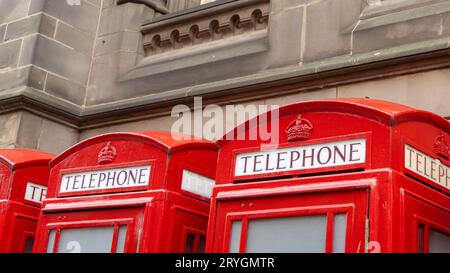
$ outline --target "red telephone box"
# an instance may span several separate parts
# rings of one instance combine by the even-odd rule
[[[45,198],[47,187],[46,188],[49,172],[48,162],[53,158],[52,154],[38,151],[18,149],[0,149],[0,252],[31,252],[33,245],[38,217],[42,201]]]
[[[216,143],[200,140],[174,140],[170,133],[156,132],[137,132],[135,133],[111,133],[91,138],[72,147],[58,156],[49,163],[51,168],[47,198],[44,202],[38,225],[38,231],[34,251],[39,252],[172,252],[204,252],[210,197],[214,183],[217,149]]]
[[[448,145],[450,141],[450,126],[448,121],[432,113],[389,102],[366,99],[336,99],[296,103],[279,108],[279,132],[273,135],[279,137],[279,145],[269,145],[256,133],[260,127],[269,128],[269,132],[276,127],[267,122],[276,112],[269,112],[267,117],[260,116],[236,128],[219,142],[218,168],[216,173],[217,183],[212,197],[207,239],[207,252],[450,252],[450,151]]]

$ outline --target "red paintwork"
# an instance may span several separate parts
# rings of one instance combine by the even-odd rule
[[[47,198],[44,202],[38,225],[38,234],[34,248],[34,252],[46,252],[49,230],[62,228],[100,225],[113,225],[123,220],[130,221],[124,252],[184,252],[186,230],[194,230],[206,233],[209,205],[209,199],[193,194],[188,194],[181,190],[182,170],[186,169],[210,178],[214,180],[218,148],[216,144],[203,140],[174,140],[168,132],[135,132],[133,133],[110,133],[94,137],[77,144],[62,153],[50,162],[51,170]],[[151,164],[150,182],[148,186],[115,190],[106,190],[60,194],[58,190],[61,182],[61,176],[65,173],[96,170],[130,166],[138,166],[144,162]],[[98,154],[109,142],[116,150],[116,156],[111,164],[98,164]],[[115,238],[111,250],[115,252]]]
[[[46,187],[49,173],[48,162],[55,156],[48,153],[31,150],[19,149],[0,149],[0,248],[0,252],[24,252],[27,238],[33,238],[35,233],[37,221],[40,209],[40,204],[35,202],[24,199],[27,182],[32,182]]]
[[[366,159],[364,164],[337,167],[251,175],[234,177],[235,158],[238,153],[258,151],[261,144],[268,143],[261,140],[247,140],[249,135],[249,121],[237,127],[216,143],[220,146],[219,152],[216,185],[212,196],[206,248],[208,252],[227,252],[230,238],[231,219],[241,219],[243,223],[240,252],[245,252],[246,222],[249,217],[270,217],[274,216],[312,214],[320,212],[328,215],[337,209],[352,208],[353,218],[348,217],[346,252],[365,252],[369,246],[367,242],[375,241],[380,244],[381,252],[418,252],[417,228],[419,223],[428,225],[446,234],[450,234],[450,204],[449,189],[404,169],[404,145],[408,144],[433,158],[438,158],[443,165],[450,166],[450,161],[434,153],[434,145],[436,137],[443,133],[449,141],[450,127],[449,121],[432,113],[389,102],[369,99],[331,99],[290,104],[279,109],[279,148],[350,139],[361,135],[366,137]],[[312,123],[313,128],[310,138],[304,141],[288,142],[285,130],[299,115]],[[332,252],[332,236],[327,232],[326,252]],[[228,140],[238,132],[244,132],[245,140]],[[369,218],[367,235],[364,230],[366,218]],[[329,217],[328,228],[332,221]]]

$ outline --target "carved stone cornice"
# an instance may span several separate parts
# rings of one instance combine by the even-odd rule
[[[269,0],[250,0],[248,1],[223,1],[220,5],[216,4],[187,10],[187,11],[164,17],[156,18],[143,26],[141,30],[143,34],[143,42],[146,56],[150,56],[170,51],[215,41],[260,30],[267,29],[270,9],[270,4]]]

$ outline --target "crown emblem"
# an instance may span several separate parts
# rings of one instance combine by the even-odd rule
[[[116,149],[108,142],[106,146],[99,152],[98,157],[98,163],[101,164],[106,163],[110,163],[113,161],[117,154]]]
[[[448,145],[445,139],[444,133],[442,133],[437,137],[436,138],[434,144],[434,150],[437,155],[442,157],[446,159],[448,159],[450,152]]]
[[[309,139],[313,127],[310,121],[306,119],[302,118],[302,116],[298,115],[297,119],[291,122],[288,126],[286,130],[287,138],[288,141],[297,141]]]

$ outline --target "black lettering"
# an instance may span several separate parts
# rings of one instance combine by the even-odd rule
[[[74,179],[72,186],[73,191],[74,190],[78,189],[78,187],[76,187],[76,184],[80,182],[80,181],[77,179],[81,177],[80,175],[76,175],[75,174]]]
[[[256,169],[256,165],[259,163],[263,163],[262,162],[257,160],[258,157],[262,157],[265,155],[257,155],[255,156],[254,157],[253,172],[259,172],[263,170],[261,169]]]
[[[132,180],[133,184],[136,184],[136,180],[138,171],[137,169],[133,170],[130,170],[128,174],[129,178],[127,182],[128,186]],[[135,172],[134,174],[132,173]]]
[[[64,190],[68,191],[71,178],[73,178],[73,176],[66,176],[66,189]]]
[[[336,159],[338,154],[339,156],[343,162],[346,162],[346,149],[347,145],[344,145],[344,149],[343,153],[339,150],[339,146],[335,145],[334,148],[334,152],[333,159],[334,157],[333,163],[336,163]]]
[[[91,183],[95,181],[94,177],[98,175],[98,173],[94,173],[92,174],[91,174],[89,182],[89,188],[96,188],[94,187],[96,186]]]
[[[419,162],[419,157],[423,158],[423,156],[421,154],[417,153],[416,154],[416,170],[421,173],[422,173],[419,168],[419,165],[423,163]]]
[[[106,187],[109,187],[110,183],[111,182],[112,182],[111,185],[112,188],[114,185],[114,184],[116,177],[116,173],[115,171],[113,172],[108,172],[107,176],[107,180]],[[112,173],[112,177],[111,175]]]
[[[318,163],[324,165],[328,163],[331,159],[331,157],[332,153],[330,148],[326,146],[321,148],[320,148],[317,154],[317,159]],[[321,161],[321,158],[322,152],[325,148],[328,152],[328,157],[326,161],[324,162]]]
[[[303,162],[302,166],[305,167],[306,165],[306,159],[309,158],[311,159],[311,163],[310,166],[314,166],[314,155],[315,150],[313,147],[311,150],[311,155],[306,155],[307,150],[305,148],[303,151]]]
[[[285,158],[284,158],[279,157],[283,154],[287,154],[287,152],[278,152],[277,155],[277,167],[278,171],[280,169],[286,169],[286,166],[282,167],[280,167],[280,162],[284,161],[287,159]]]
[[[123,170],[119,172],[117,176],[117,184],[121,186],[125,184],[127,180],[127,172],[124,170]],[[120,181],[121,179],[121,175],[124,174],[123,176],[123,180],[121,181]]]
[[[291,156],[290,161],[290,168],[294,168],[293,167],[294,162],[298,160],[300,157],[300,153],[297,151],[291,151],[291,155],[289,156]],[[295,160],[294,158],[294,154],[296,154]]]
[[[146,171],[149,169],[145,168],[141,168],[139,171],[139,180],[138,184],[146,184],[147,181],[143,180],[142,178],[146,175]]]
[[[252,156],[244,156],[242,157],[244,160],[244,172],[242,173],[247,173],[247,160]]]
[[[355,158],[354,160],[353,155],[353,154],[358,152],[360,150],[356,149],[353,149],[353,147],[357,145],[361,145],[361,143],[351,143],[350,146],[350,156],[349,160],[350,162],[354,161],[358,161],[361,159],[359,158]]]
[[[269,164],[270,154],[266,154],[266,165],[265,169],[266,171],[273,170],[274,170],[273,166],[272,168],[269,168]]]

